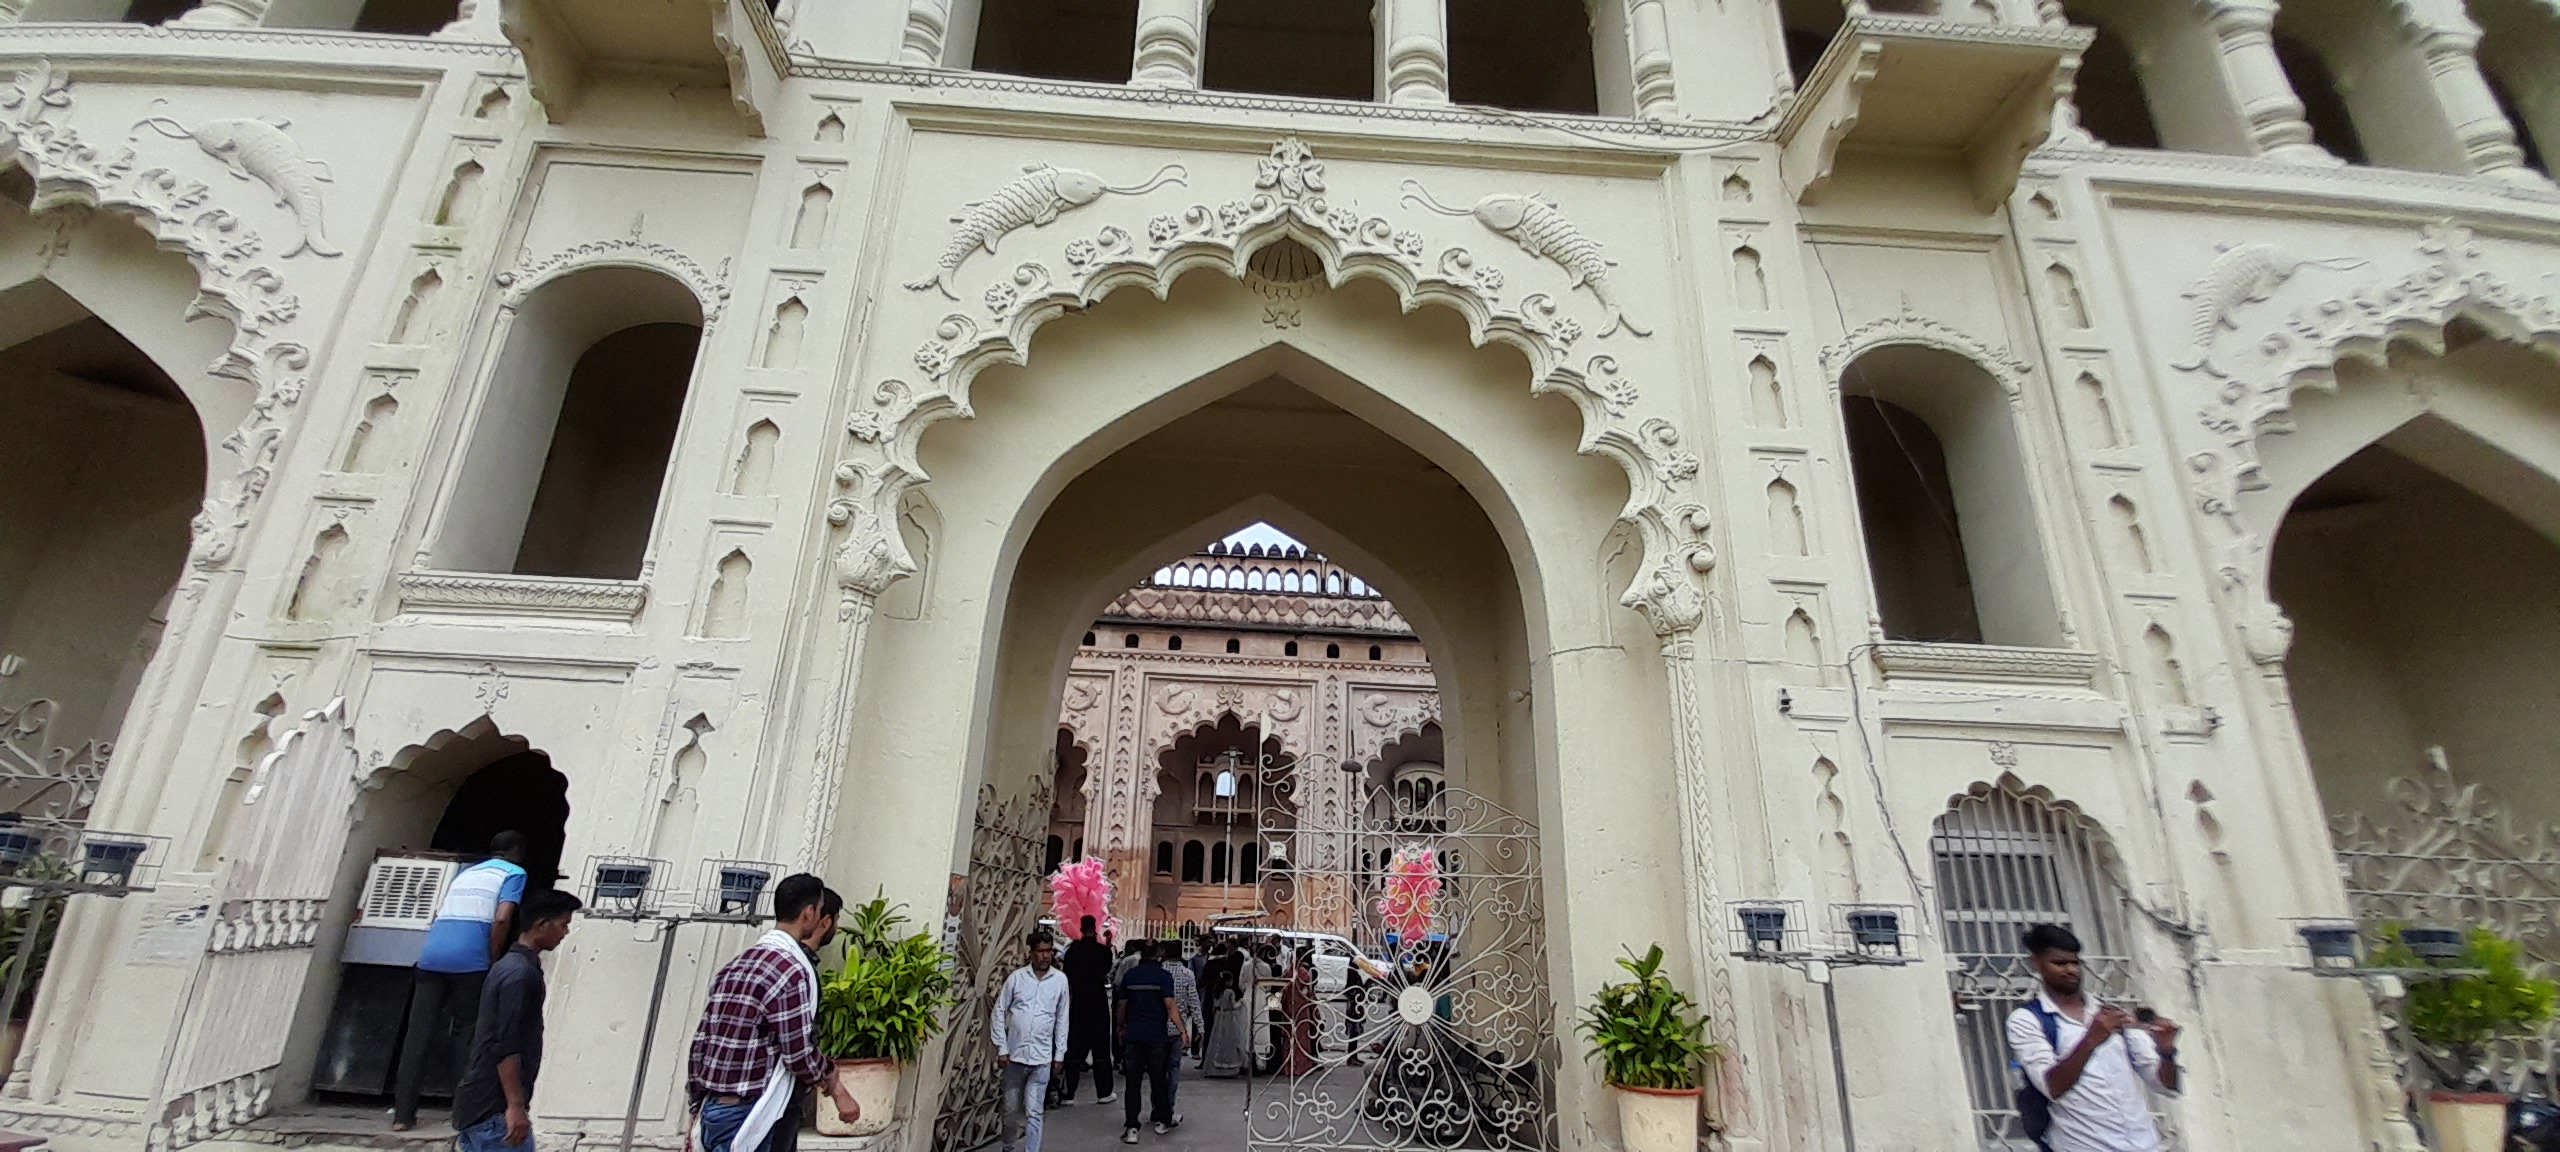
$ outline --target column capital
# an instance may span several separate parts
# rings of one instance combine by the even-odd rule
[[[1210,0],[1141,0],[1137,16],[1131,87],[1196,89],[1200,87],[1206,21]]]

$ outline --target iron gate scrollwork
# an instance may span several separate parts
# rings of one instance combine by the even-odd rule
[[[1002,800],[992,785],[982,787],[977,801],[965,891],[955,897],[958,922],[946,931],[946,944],[955,955],[955,1002],[949,1010],[941,1059],[942,1099],[932,1135],[934,1152],[964,1152],[994,1143],[1002,1133],[1001,1070],[988,1054],[990,1020],[995,1001],[1020,954],[1020,946],[1047,904],[1043,872],[1045,833],[1052,809],[1051,773],[1044,773],[1026,793]]]
[[[1438,785],[1369,787],[1347,776],[1311,795],[1284,779],[1258,820],[1267,858],[1266,907],[1301,931],[1335,937],[1367,961],[1367,975],[1339,991],[1321,990],[1312,1027],[1292,1022],[1284,1007],[1306,993],[1282,993],[1287,1034],[1279,1075],[1249,1087],[1248,1144],[1257,1152],[1307,1148],[1388,1150],[1423,1149],[1542,1152],[1556,1147],[1555,1074],[1558,1057],[1544,943],[1539,845],[1535,826],[1481,796]],[[1437,868],[1427,930],[1411,940],[1394,935],[1382,903],[1389,863],[1400,852],[1429,854]]]

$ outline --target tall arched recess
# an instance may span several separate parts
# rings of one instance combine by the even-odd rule
[[[1600,796],[1672,791],[1665,674],[1646,621],[1617,600],[1631,569],[1602,563],[1628,499],[1626,475],[1615,463],[1578,452],[1586,438],[1576,406],[1534,396],[1517,352],[1477,345],[1462,313],[1427,307],[1408,314],[1392,287],[1364,277],[1330,288],[1302,279],[1285,334],[1262,321],[1272,299],[1247,281],[1202,274],[1168,282],[1162,300],[1117,291],[1026,341],[1023,367],[990,366],[970,386],[968,419],[923,435],[914,457],[946,530],[930,542],[932,579],[919,620],[872,622],[862,707],[884,716],[919,715],[952,698],[973,700],[969,724],[917,726],[896,749],[851,748],[847,778],[870,793],[841,808],[829,858],[902,889],[939,890],[945,872],[972,872],[980,785],[997,799],[1028,794],[1053,745],[1066,663],[1102,605],[1137,579],[1238,523],[1265,518],[1366,577],[1408,612],[1443,673],[1452,773],[1467,772],[1537,825],[1548,940],[1569,939],[1562,909],[1601,909],[1611,931],[1674,942],[1685,938],[1681,828],[1675,812],[1655,810],[1598,835]],[[1154,730],[1188,709],[1129,683],[1103,703],[1128,734]],[[1550,946],[1536,984],[1555,993],[1598,978],[1601,959]],[[1322,723],[1343,717],[1339,699],[1273,707],[1307,729],[1323,763]],[[1568,1098],[1589,1089],[1575,1061],[1557,1064]],[[938,819],[943,853],[918,840]],[[928,1092],[967,1092],[965,1079]]]
[[[524,291],[503,313],[494,351],[461,425],[464,433],[433,535],[432,563],[446,570],[629,580],[641,575],[707,315],[693,288],[653,268],[606,266],[576,270]]]

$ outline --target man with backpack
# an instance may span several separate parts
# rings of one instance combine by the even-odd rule
[[[2174,1050],[2180,1027],[2170,1020],[2105,1004],[2082,992],[2081,942],[2066,927],[2040,923],[2024,934],[2023,947],[2042,986],[2039,995],[2011,1013],[2005,1026],[2008,1044],[2025,1081],[2015,1101],[2026,1133],[2048,1152],[2158,1152],[2163,1146],[2142,1086],[2173,1096],[2181,1085]]]

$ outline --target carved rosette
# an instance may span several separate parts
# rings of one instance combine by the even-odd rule
[[[865,389],[869,403],[848,416],[849,466],[875,479],[855,499],[888,523],[904,490],[924,480],[915,455],[923,428],[941,419],[971,416],[970,383],[989,364],[1022,361],[1039,326],[1129,286],[1163,295],[1182,271],[1208,264],[1243,278],[1251,252],[1285,234],[1318,251],[1333,282],[1368,276],[1394,287],[1406,309],[1437,303],[1464,316],[1476,344],[1495,340],[1519,349],[1530,362],[1532,391],[1564,393],[1583,414],[1582,452],[1609,457],[1627,473],[1632,495],[1621,516],[1644,540],[1647,574],[1624,599],[1666,631],[1694,627],[1700,575],[1713,566],[1708,517],[1696,483],[1702,465],[1667,413],[1656,413],[1637,381],[1675,371],[1642,331],[1621,323],[1593,276],[1606,265],[1561,209],[1541,201],[1536,218],[1451,224],[1438,213],[1401,204],[1393,185],[1376,188],[1375,203],[1394,205],[1389,215],[1368,211],[1330,183],[1325,163],[1295,136],[1276,141],[1228,198],[1163,209],[1171,184],[1096,201],[1080,199],[1079,217],[1098,220],[1083,230],[1005,227],[1001,244],[1019,253],[982,287],[947,286],[966,305],[908,330],[924,333],[900,372]],[[1488,229],[1528,256],[1514,276],[1476,248]],[[901,539],[893,532],[883,538],[890,578],[916,571]],[[894,333],[909,302],[901,297],[881,326]],[[1039,223],[1041,203],[1025,200],[1026,222]],[[864,518],[838,512],[830,516],[840,529]],[[1502,194],[1478,202],[1507,204],[1527,197]],[[1203,178],[1180,186],[1214,190],[1215,182]],[[987,229],[964,212],[959,227]],[[993,202],[963,193],[972,210]],[[1575,351],[1586,340],[1611,352]]]

